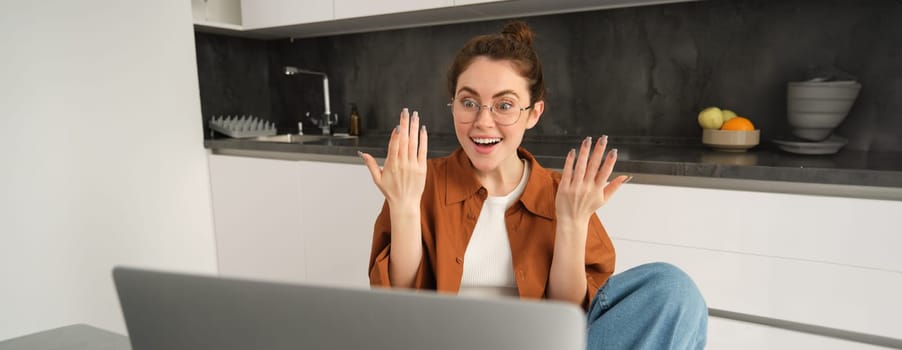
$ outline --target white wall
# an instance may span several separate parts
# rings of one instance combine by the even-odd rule
[[[4,1],[0,1],[0,206],[0,340],[73,323],[85,323],[123,333],[125,328],[109,272],[117,264],[214,273],[216,264],[207,164],[203,147],[190,2],[182,0],[148,1],[92,0],[70,1]]]

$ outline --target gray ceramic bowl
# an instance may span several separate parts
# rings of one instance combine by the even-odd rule
[[[802,139],[810,141],[821,141],[827,139],[832,133],[835,127],[825,128],[806,128],[794,127],[792,130],[792,134]]]
[[[861,87],[860,83],[853,81],[840,81],[810,82],[788,82],[788,97],[791,98],[831,99],[852,100],[856,99]]]
[[[861,87],[859,83],[852,81],[833,81],[829,82],[789,82],[787,92],[787,113],[788,121],[793,130],[795,136],[812,141],[822,141],[831,135],[833,129],[837,127],[847,116],[857,97]]]

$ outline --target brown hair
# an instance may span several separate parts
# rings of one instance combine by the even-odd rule
[[[534,35],[528,25],[521,21],[506,24],[501,33],[477,36],[468,41],[458,52],[456,57],[448,72],[448,89],[450,96],[454,96],[458,78],[463,71],[468,67],[474,58],[484,56],[494,60],[510,60],[520,75],[527,79],[529,84],[530,106],[536,102],[545,99],[545,88],[541,64],[532,46]]]

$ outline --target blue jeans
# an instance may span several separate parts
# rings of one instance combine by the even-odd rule
[[[610,277],[606,284],[600,288],[588,311],[587,348],[592,350],[599,349],[701,349],[705,347],[707,330],[707,307],[697,287],[687,274],[675,266],[665,263],[649,263],[628,270]]]

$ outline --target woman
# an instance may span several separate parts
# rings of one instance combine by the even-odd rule
[[[372,155],[360,153],[386,201],[375,225],[370,268],[370,283],[375,286],[428,289],[464,295],[489,295],[555,299],[578,304],[588,311],[588,348],[702,348],[705,344],[707,309],[696,287],[686,275],[673,266],[659,263],[640,266],[613,276],[615,251],[596,213],[630,177],[620,175],[608,181],[617,158],[616,148],[606,153],[607,136],[599,137],[593,145],[591,136],[567,154],[562,174],[544,169],[527,150],[520,147],[525,131],[537,125],[545,108],[543,70],[532,45],[533,33],[523,22],[509,23],[500,34],[479,36],[470,40],[459,52],[448,73],[448,86],[456,135],[461,147],[448,157],[426,160],[428,138],[425,126],[420,126],[418,113],[404,109],[389,142],[386,160],[381,170]]]

